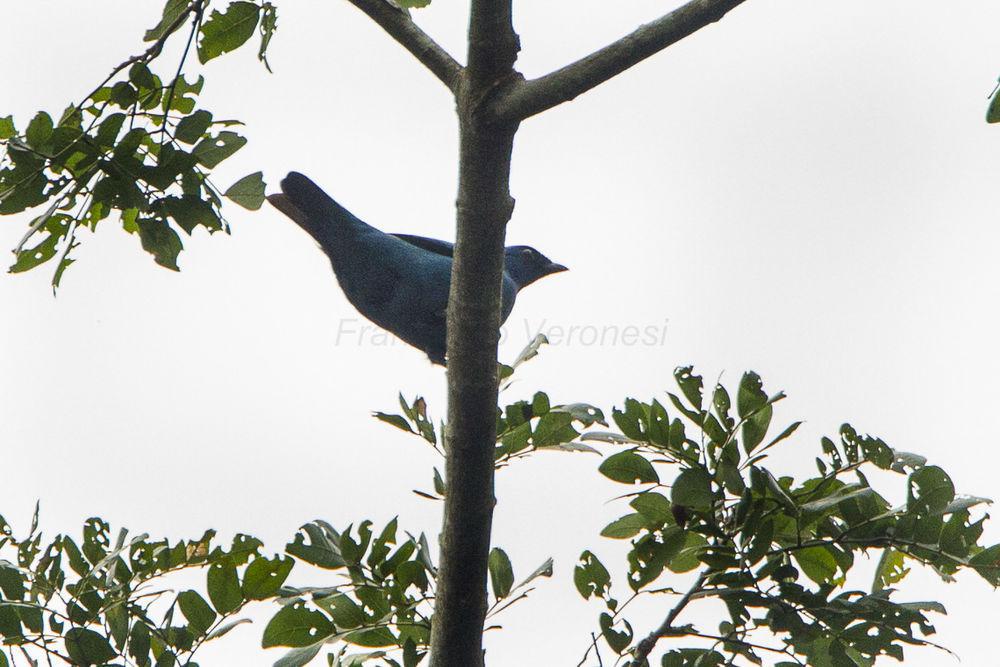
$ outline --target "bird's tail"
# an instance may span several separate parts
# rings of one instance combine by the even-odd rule
[[[309,178],[298,172],[290,172],[281,182],[282,193],[268,196],[268,201],[276,208],[299,225],[326,249],[333,246],[340,235],[347,229],[353,230],[366,225],[334,200]]]

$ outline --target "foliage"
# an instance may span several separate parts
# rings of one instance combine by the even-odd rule
[[[982,498],[957,495],[948,474],[919,456],[894,450],[877,438],[861,434],[848,424],[841,426],[838,442],[823,437],[817,475],[800,482],[762,466],[773,447],[788,441],[801,423],[797,421],[769,439],[774,404],[785,396],[767,396],[756,373],[745,373],[739,385],[734,406],[730,393],[720,384],[706,400],[701,379],[688,367],[674,372],[681,395],[667,393],[675,417],[656,399],[646,404],[630,398],[612,414],[621,434],[590,433],[584,439],[624,444],[627,448],[604,460],[599,470],[611,480],[638,488],[629,494],[629,511],[601,531],[606,538],[631,540],[625,564],[629,595],[623,603],[613,589],[610,571],[591,551],[584,551],[574,573],[575,586],[585,599],[597,598],[606,606],[599,619],[600,635],[612,652],[636,666],[649,664],[647,657],[659,639],[696,638],[698,645],[673,648],[661,657],[662,666],[762,664],[761,652],[777,653],[786,659],[778,665],[869,666],[884,654],[902,660],[904,645],[930,644],[926,637],[934,632],[927,614],[946,612],[938,602],[899,601],[892,587],[907,577],[910,564],[926,564],[948,581],[960,569],[972,569],[994,586],[1000,581],[1000,544],[986,548],[979,544],[985,516],[973,519],[970,510],[989,501]],[[662,625],[643,638],[623,613],[634,598],[652,593],[676,598]],[[724,603],[729,618],[710,631],[677,620],[688,604],[709,598]],[[858,556],[872,551],[880,556],[871,587],[863,591],[848,582]],[[905,477],[904,498],[898,507],[878,491],[869,480],[890,483],[894,473]],[[684,594],[663,585],[688,572],[696,573],[692,587]]]
[[[217,543],[213,530],[199,538],[185,541],[151,540],[146,534],[130,537],[124,528],[115,535],[108,524],[98,517],[86,521],[79,542],[67,535],[57,535],[47,543],[38,529],[37,507],[28,536],[17,539],[8,523],[0,516],[0,554],[8,557],[0,562],[0,635],[8,655],[0,654],[0,665],[17,664],[22,657],[27,664],[37,665],[40,655],[51,665],[53,659],[73,665],[197,666],[192,657],[205,642],[216,640],[249,619],[235,619],[248,603],[273,597],[288,575],[294,562],[289,557],[265,557],[259,539],[238,534],[227,549]],[[206,570],[203,592],[189,588],[176,593],[166,586],[183,570]]]
[[[281,607],[268,624],[263,637],[263,647],[283,646],[292,648],[275,666],[298,667],[309,662],[328,644],[339,643],[341,648],[327,655],[329,664],[351,666],[378,659],[386,665],[411,667],[420,663],[428,652],[436,570],[432,560],[429,543],[424,535],[399,537],[397,520],[393,519],[376,535],[369,520],[339,532],[322,520],[304,525],[285,550],[298,559],[323,570],[337,572],[342,583],[325,582],[319,587],[282,587],[278,601]],[[489,613],[493,616],[530,593],[529,584],[539,576],[551,576],[553,563],[549,559],[516,586],[511,560],[502,549],[494,548],[489,557],[489,572],[494,601]],[[363,652],[348,653],[349,646],[362,647]]]
[[[993,585],[1000,583],[1000,545],[984,548],[979,542],[986,516],[971,516],[987,499],[958,495],[946,473],[917,455],[897,451],[845,424],[837,441],[823,437],[816,475],[800,482],[763,466],[775,447],[791,442],[800,421],[769,437],[775,405],[784,394],[767,395],[757,374],[745,373],[733,398],[721,384],[706,399],[701,378],[688,367],[674,372],[680,392],[667,394],[670,411],[657,399],[644,403],[631,398],[611,413],[619,432],[585,431],[597,424],[607,427],[602,410],[584,403],[554,405],[545,392],[497,408],[496,468],[541,451],[603,453],[592,444],[611,449],[598,468],[607,479],[635,488],[626,496],[629,510],[602,529],[601,536],[630,543],[620,574],[630,590],[621,598],[612,571],[590,550],[584,551],[572,577],[580,596],[603,603],[597,626],[601,643],[629,665],[646,665],[659,640],[671,641],[659,656],[662,666],[762,664],[762,652],[781,655],[778,665],[869,666],[884,654],[902,660],[904,645],[930,644],[930,612],[945,613],[938,602],[900,601],[895,590],[916,563],[928,566],[948,581],[961,569],[972,569]],[[35,519],[28,537],[17,541],[0,517],[0,551],[7,548],[15,562],[0,560],[0,636],[10,649],[1,662],[46,653],[74,664],[191,665],[195,650],[244,621],[233,619],[252,600],[275,600],[279,606],[263,631],[262,646],[290,648],[274,665],[300,667],[326,651],[329,665],[382,664],[409,667],[422,662],[429,648],[436,570],[426,536],[401,532],[395,518],[377,531],[369,519],[339,531],[321,519],[302,526],[281,557],[266,558],[257,539],[237,535],[228,551],[215,544],[212,530],[199,539],[174,544],[119,532],[113,547],[110,528],[100,518],[87,521],[80,544],[60,534],[44,547]],[[536,579],[553,575],[551,558],[518,583],[508,553],[495,547],[489,555],[490,618],[529,595]],[[424,400],[399,398],[401,414],[375,413],[376,418],[415,435],[442,454],[438,433]],[[651,595],[673,598],[662,625],[642,634],[625,613],[634,598]],[[720,603],[729,616],[711,631],[683,621],[682,612],[706,599]],[[169,593],[164,581],[179,570],[207,567],[204,594],[192,589]],[[854,566],[859,556],[870,551],[879,557],[871,585],[861,591]],[[316,586],[284,586],[295,559],[322,577]],[[421,496],[440,500],[447,492],[446,480],[434,469],[434,492],[416,491]],[[873,486],[894,486],[904,497],[897,507]],[[673,588],[680,577],[694,581],[685,594]],[[601,649],[596,638],[587,653]]]
[[[177,271],[177,257],[183,246],[179,230],[189,235],[199,226],[211,233],[229,230],[221,212],[222,196],[252,210],[262,206],[265,185],[259,172],[241,179],[223,193],[211,181],[208,174],[247,142],[233,129],[239,121],[217,119],[209,109],[196,108],[205,78],[189,79],[184,70],[190,48],[196,40],[199,60],[204,63],[245,43],[257,31],[261,36],[258,57],[266,64],[266,52],[277,23],[276,8],[269,2],[233,2],[204,18],[210,0],[167,0],[159,23],[144,35],[149,48],[123,62],[79,103],[69,105],[58,117],[41,110],[19,131],[12,116],[0,116],[0,216],[40,208],[14,251],[16,258],[10,272],[24,272],[56,258],[52,287],[57,288],[79,242],[77,233],[80,228],[96,229],[97,224],[117,211],[124,231],[138,236],[142,247],[161,265]],[[187,24],[191,24],[179,65],[169,65],[173,75],[163,78],[151,69],[167,41]]]

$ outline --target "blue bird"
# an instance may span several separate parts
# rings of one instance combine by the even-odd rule
[[[348,300],[362,315],[407,343],[427,354],[432,363],[445,365],[446,337],[446,311],[449,294],[454,245],[448,242],[414,235],[385,233],[363,222],[340,205],[308,178],[298,172],[290,172],[281,182],[282,193],[268,196],[270,203],[304,229],[319,245],[329,259],[337,279]],[[518,291],[546,275],[568,270],[529,246],[506,247],[502,291],[501,322],[510,315]]]

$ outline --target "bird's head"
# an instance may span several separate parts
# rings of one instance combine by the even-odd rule
[[[547,275],[568,270],[565,266],[553,262],[533,247],[520,245],[507,247],[505,251],[505,271],[510,276],[520,289]]]

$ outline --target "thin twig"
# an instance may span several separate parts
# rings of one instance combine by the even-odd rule
[[[642,665],[660,638],[667,635],[674,629],[673,623],[686,606],[702,588],[708,576],[708,572],[702,572],[689,590],[670,611],[661,625],[637,644],[632,664]]]
[[[348,0],[356,7],[366,14],[435,75],[452,92],[456,91],[462,69],[461,65],[436,42],[412,21],[407,11],[385,0]]]
[[[192,23],[192,26],[174,77],[169,87],[169,91],[164,109],[162,120],[162,127],[161,146],[163,140],[167,137],[168,115],[172,105],[176,90],[177,81],[182,76],[183,68],[187,58],[195,36],[199,30],[203,14],[203,7],[199,5],[195,11],[195,17]]]

